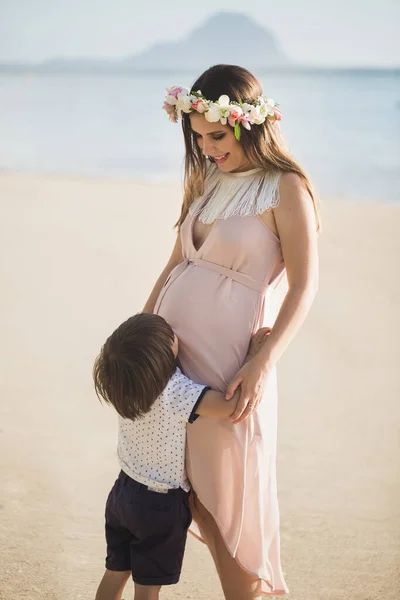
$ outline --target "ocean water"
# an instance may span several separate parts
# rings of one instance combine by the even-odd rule
[[[182,174],[183,144],[180,126],[171,124],[161,109],[165,87],[176,84],[189,86],[194,77],[179,73],[112,75],[35,74],[0,74],[0,171],[53,173],[162,181],[180,180]],[[283,112],[282,131],[292,153],[310,175],[321,197],[331,197],[361,201],[400,202],[400,71],[283,71],[257,74],[264,86],[265,93],[278,101]]]

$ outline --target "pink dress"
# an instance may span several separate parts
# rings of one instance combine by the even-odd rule
[[[284,267],[279,239],[264,224],[258,215],[278,204],[279,174],[268,175],[259,169],[241,173],[223,174],[213,165],[209,170],[203,196],[195,202],[181,229],[181,235],[184,259],[170,274],[157,300],[155,311],[169,322],[180,340],[180,359],[185,373],[195,381],[223,391],[242,365],[246,355],[251,335],[262,325],[272,325],[273,316],[268,307],[273,305],[274,283],[282,279]],[[228,549],[243,568],[260,579],[264,595],[278,595],[288,592],[280,565],[279,516],[276,480],[277,404],[276,373],[270,379],[264,399],[251,417],[236,426],[225,420],[201,418],[187,428],[187,470],[192,485],[199,499],[215,520]],[[196,250],[193,241],[193,228],[196,219],[214,223],[202,247]]]

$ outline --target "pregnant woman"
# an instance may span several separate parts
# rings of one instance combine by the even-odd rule
[[[276,480],[277,406],[275,365],[304,320],[316,293],[318,276],[317,236],[318,216],[309,179],[283,146],[278,123],[282,116],[274,101],[265,97],[259,82],[250,72],[238,66],[216,65],[200,76],[190,90],[175,87],[168,90],[164,106],[172,122],[181,118],[186,149],[184,197],[175,247],[143,310],[161,314],[170,324],[180,339],[180,359],[186,374],[196,381],[226,392],[229,398],[240,385],[241,395],[232,421],[213,421],[202,417],[187,429],[187,468],[192,487],[193,533],[206,543],[214,559],[226,600],[252,600],[267,595],[280,595],[288,591],[280,565],[279,515]],[[262,325],[272,326],[272,330],[258,355],[243,366],[251,335]],[[278,296],[281,300],[278,314],[273,315]],[[280,290],[287,281],[287,294],[283,297]]]

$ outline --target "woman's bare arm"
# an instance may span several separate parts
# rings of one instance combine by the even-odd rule
[[[238,423],[247,417],[261,400],[266,387],[269,374],[302,324],[310,308],[318,287],[318,257],[316,224],[313,203],[297,175],[289,173],[282,176],[280,187],[280,204],[273,210],[287,273],[289,289],[270,334],[258,354],[242,367],[228,386],[226,398],[230,398],[237,388],[241,385],[241,396],[232,418],[233,422]],[[265,222],[270,226],[269,216],[265,214]]]
[[[164,284],[170,273],[177,265],[181,263],[183,259],[181,241],[179,232],[172,252],[172,253],[166,266],[157,280],[149,297],[143,309],[143,312],[153,313],[154,309],[157,299]]]
[[[300,179],[296,174],[288,173],[282,176],[280,187],[280,203],[274,210],[274,216],[281,244],[288,280],[288,291],[271,332],[258,357],[260,361],[264,360],[270,366],[274,366],[303,323],[310,308],[318,287],[318,255],[316,225],[313,204]]]

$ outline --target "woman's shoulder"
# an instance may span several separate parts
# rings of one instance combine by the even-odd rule
[[[283,172],[280,178],[279,189],[279,203],[281,207],[290,209],[293,204],[297,205],[300,203],[304,203],[309,204],[310,200],[312,199],[308,188],[303,178],[298,174],[294,172]]]
[[[278,209],[275,214],[276,219],[281,223],[308,223],[311,227],[310,231],[316,228],[318,232],[320,227],[320,222],[318,210],[313,194],[312,188],[306,178],[294,172],[287,172],[282,175],[279,188],[279,193],[280,199]]]
[[[282,172],[280,178],[280,190],[284,192],[294,192],[298,193],[304,191],[304,183],[301,178],[297,173],[291,171],[289,172]]]
[[[310,194],[303,178],[294,171],[284,171],[280,169],[274,170],[262,170],[262,183],[260,186],[260,195],[258,199],[258,214],[265,212],[283,205],[287,206],[294,202],[298,202],[299,199],[308,201],[310,198]]]

